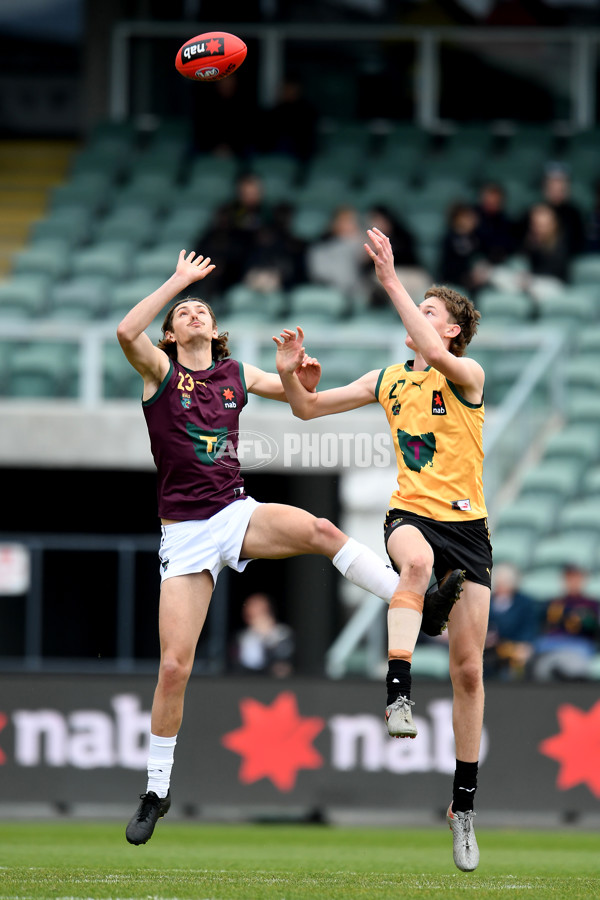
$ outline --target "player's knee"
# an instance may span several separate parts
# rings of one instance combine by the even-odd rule
[[[452,679],[455,687],[468,694],[475,694],[480,688],[482,684],[482,663],[478,660],[465,659],[458,664],[454,669]]]
[[[191,673],[191,664],[184,662],[176,657],[166,657],[161,662],[159,676],[163,689],[167,691],[175,691],[179,690],[186,685]]]
[[[313,525],[313,531],[311,543],[311,549],[316,552],[323,553],[329,553],[332,545],[339,543],[340,531],[332,522],[325,518],[315,518]]]
[[[429,582],[431,575],[433,560],[432,556],[425,550],[419,550],[412,555],[402,566],[402,574],[405,579],[409,579],[416,582]]]

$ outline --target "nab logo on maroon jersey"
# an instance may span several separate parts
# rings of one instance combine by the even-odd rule
[[[225,409],[237,409],[237,400],[236,395],[235,388],[231,386],[226,386],[221,389],[220,395]]]

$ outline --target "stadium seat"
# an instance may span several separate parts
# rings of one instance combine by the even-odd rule
[[[584,472],[584,468],[579,460],[570,461],[563,459],[554,459],[537,463],[524,473],[521,483],[521,495],[545,493],[556,497],[562,500],[571,496],[575,496]]]
[[[116,279],[125,277],[130,274],[133,249],[131,245],[125,244],[121,241],[106,241],[75,252],[72,259],[72,270],[75,275],[103,275]]]
[[[572,323],[576,325],[590,322],[597,318],[598,310],[598,304],[594,298],[588,294],[566,288],[563,292],[544,296],[539,305],[540,324],[545,325],[551,323],[568,325]]]
[[[543,459],[548,460],[555,458],[571,460],[579,460],[583,466],[596,459],[600,454],[600,432],[597,425],[589,423],[585,425],[573,426],[554,433],[548,438],[545,444]]]
[[[85,206],[91,211],[97,211],[110,205],[113,190],[112,180],[108,178],[98,177],[97,173],[90,173],[72,179],[66,183],[53,189],[50,198],[51,209],[55,210],[65,206]]]
[[[71,343],[62,343],[37,341],[29,345],[18,347],[13,352],[11,362],[11,372],[10,395],[14,397],[73,397],[77,395],[78,389],[77,364],[78,358],[78,345]]]
[[[500,511],[495,526],[502,529],[511,528],[533,530],[540,534],[553,529],[555,525],[555,515],[561,502],[558,498],[544,493],[530,494],[523,497],[519,497]]]
[[[421,679],[449,680],[449,656],[447,647],[443,645],[439,646],[435,645],[421,644],[417,644],[413,654],[411,666],[411,674]]]
[[[353,192],[347,179],[336,174],[328,174],[321,176],[315,176],[299,187],[296,192],[295,202],[300,207],[306,207],[314,209],[323,209],[332,213],[338,207],[350,205],[354,205],[354,199]]]
[[[347,299],[343,292],[336,288],[324,285],[306,284],[291,289],[288,294],[289,304],[289,314],[292,320],[302,320],[309,316],[314,319],[315,317],[330,320],[340,318],[348,312],[349,304]]]
[[[91,232],[91,225],[97,214],[87,206],[65,206],[52,210],[48,216],[35,222],[32,227],[30,240],[31,244],[49,241],[60,240],[75,246],[83,243],[88,239]]]
[[[259,321],[272,320],[272,316],[279,316],[284,312],[286,301],[284,294],[279,291],[266,294],[255,290],[243,284],[237,284],[227,290],[223,298],[226,305],[227,315],[234,317],[238,315],[254,317]]]
[[[193,204],[203,208],[214,210],[220,206],[230,202],[235,194],[235,183],[228,175],[215,173],[214,174],[199,171],[182,182],[177,189],[171,192],[169,210],[174,210],[180,207],[188,207]]]
[[[520,583],[520,590],[541,603],[547,602],[560,594],[563,590],[562,579],[562,568],[553,565],[543,567],[533,568],[526,572],[523,576]]]
[[[11,307],[19,307],[28,315],[37,315],[43,313],[47,307],[52,279],[45,273],[17,273],[0,284],[0,317],[3,313],[3,309]]]
[[[174,177],[169,173],[164,174],[159,172],[136,172],[132,178],[119,189],[119,206],[144,206],[149,209],[162,210],[171,208],[179,186]]]
[[[590,423],[596,426],[600,424],[600,394],[596,391],[592,389],[579,388],[576,390],[570,389],[569,395],[566,399],[567,407],[566,413],[569,426],[584,426]]]
[[[310,242],[318,240],[323,237],[329,225],[331,216],[329,209],[308,207],[304,208],[300,207],[295,212],[292,217],[290,224],[290,229],[293,236],[302,240]]]
[[[140,276],[131,279],[125,283],[114,286],[109,293],[106,314],[111,320],[119,320],[139,302],[155,290],[158,286],[156,277]],[[157,317],[161,323],[165,313]]]
[[[63,240],[49,240],[39,241],[23,250],[13,257],[13,272],[18,273],[42,273],[53,279],[64,277],[68,272],[70,266],[71,250],[69,243]]]
[[[580,530],[581,529],[589,529],[590,532],[600,535],[600,506],[597,496],[569,500],[560,512],[558,517],[559,527],[564,531],[568,529]]]
[[[596,465],[589,467],[584,474],[581,481],[581,493],[584,497],[588,497],[590,495],[594,495],[598,498],[600,498],[600,464],[596,464]]]
[[[141,401],[143,386],[141,377],[132,367],[124,355],[119,345],[115,343],[106,343],[103,350],[103,396],[107,399],[134,399]]]
[[[600,282],[600,254],[589,254],[580,256],[574,259],[571,264],[570,271],[572,281],[574,285],[592,284],[597,286]]]
[[[482,319],[487,321],[488,317],[503,318],[510,320],[526,321],[531,318],[533,310],[532,300],[528,295],[523,293],[503,291],[490,288],[481,290],[477,298],[477,307],[481,313]]]
[[[521,570],[525,570],[529,565],[537,535],[535,529],[529,529],[508,527],[495,530],[492,536],[493,540],[493,551],[494,563],[507,562]]]
[[[598,544],[598,534],[582,529],[578,530],[574,529],[564,530],[554,535],[543,538],[534,547],[531,559],[532,566],[545,566],[574,564],[586,569],[591,569],[595,563]]]
[[[150,242],[155,237],[156,223],[152,209],[149,209],[143,205],[120,206],[110,211],[103,217],[97,221],[93,229],[94,240],[98,243],[124,240],[131,244],[141,246]]]
[[[137,252],[132,261],[132,275],[137,278],[155,278],[155,287],[157,287],[169,278],[174,272],[177,265],[179,251],[174,251],[174,245],[169,243],[148,248]]]
[[[182,249],[197,249],[198,240],[207,233],[212,222],[214,214],[212,208],[201,206],[190,205],[176,208],[170,211],[163,220],[156,222],[154,226],[154,239],[157,244],[172,243],[179,243]]]
[[[101,274],[92,274],[88,275],[81,275],[61,281],[52,286],[50,293],[50,307],[49,312],[52,317],[66,318],[72,315],[76,318],[88,318],[101,317],[106,312],[112,280]]]
[[[298,161],[290,156],[282,154],[258,154],[253,157],[250,163],[250,170],[258,175],[263,179],[275,176],[284,180],[289,184],[293,184],[296,180],[299,174],[300,168]]]

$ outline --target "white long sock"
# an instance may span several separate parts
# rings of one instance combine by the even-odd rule
[[[170,737],[164,737],[150,734],[150,746],[148,762],[148,778],[147,791],[152,791],[162,798],[166,797],[169,790],[171,772],[174,760],[174,751],[177,739],[177,735]]]
[[[348,539],[332,560],[334,565],[348,580],[389,603],[399,583],[399,575],[368,547],[352,538]]]

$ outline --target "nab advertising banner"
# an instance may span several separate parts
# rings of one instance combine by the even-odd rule
[[[419,733],[415,740],[391,740],[383,721],[385,685],[348,681],[193,678],[189,684],[183,726],[179,735],[172,781],[173,801],[199,807],[221,805],[249,810],[268,807],[321,809],[336,808],[437,811],[449,802],[455,755],[452,730],[452,702],[450,685],[414,684],[414,716]],[[3,676],[0,682],[0,798],[6,803],[108,804],[134,803],[146,785],[146,762],[154,677],[42,676]],[[574,813],[599,812],[600,794],[600,704],[597,687],[591,684],[562,685],[544,686],[488,685],[477,803],[488,811]]]

